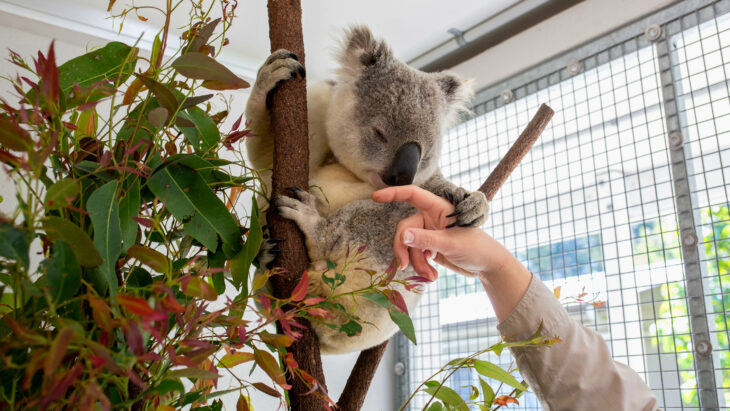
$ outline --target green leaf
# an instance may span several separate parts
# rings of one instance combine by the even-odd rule
[[[388,310],[391,304],[385,295],[381,293],[377,292],[373,292],[371,293],[363,294],[362,297],[366,298],[374,302],[382,307]]]
[[[95,101],[110,95],[110,85],[101,85],[104,81],[120,83],[126,80],[134,71],[138,50],[119,42],[110,42],[106,46],[70,60],[58,67],[59,82],[60,90],[66,98],[67,109],[83,103]],[[76,84],[81,90],[80,94],[74,88]]]
[[[176,69],[182,75],[191,79],[206,80],[207,83],[203,83],[203,87],[216,90],[237,89],[250,87],[249,83],[237,76],[224,66],[205,54],[194,52],[190,52],[179,57],[172,63],[172,67]]]
[[[93,191],[87,202],[87,209],[94,228],[94,245],[104,259],[104,261],[99,268],[107,283],[111,296],[115,296],[118,284],[115,268],[116,262],[120,254],[122,241],[119,214],[118,200],[116,195],[117,181],[112,181]]]
[[[185,50],[184,53],[197,52],[202,46],[206,45],[213,32],[215,28],[220,22],[221,18],[216,19],[211,21],[205,25],[195,32]]]
[[[414,328],[412,321],[408,314],[400,312],[396,309],[389,309],[389,313],[392,320],[399,328],[407,338],[415,344],[417,344]]]
[[[180,127],[180,131],[182,131],[187,140],[198,150],[206,151],[216,146],[220,140],[220,133],[216,124],[206,112],[197,107],[191,107],[185,112],[181,112],[177,115],[193,123],[193,127]]]
[[[399,328],[403,332],[405,336],[415,344],[417,344],[414,327],[411,319],[407,313],[400,312],[396,307],[392,305],[388,299],[384,294],[375,292],[364,294],[362,296],[388,310],[392,320]]]
[[[0,256],[13,260],[22,262],[27,269],[29,266],[29,240],[25,232],[18,229],[9,223],[5,222],[0,224]]]
[[[213,371],[209,371],[204,369],[194,368],[184,368],[170,371],[167,374],[168,377],[175,378],[179,378],[186,377],[184,378],[207,379],[213,379],[218,378],[221,376]]]
[[[47,191],[44,202],[47,208],[52,209],[64,208],[70,206],[75,198],[79,195],[80,187],[79,182],[71,178],[65,178],[54,183]]]
[[[48,264],[47,279],[51,294],[55,302],[61,303],[74,296],[81,285],[81,270],[70,246],[65,241],[55,241],[53,248],[53,254]]]
[[[340,326],[340,331],[345,333],[349,337],[360,335],[362,331],[362,325],[357,322],[351,319],[350,321]]]
[[[326,260],[328,269],[333,270],[337,267],[337,264],[335,262],[328,259]]]
[[[426,411],[440,411],[444,410],[442,403],[438,401],[436,401],[431,404]]]
[[[474,369],[480,374],[488,378],[494,379],[524,391],[528,389],[518,381],[509,373],[498,366],[488,361],[478,360],[474,359],[473,363]]]
[[[495,394],[493,390],[490,385],[485,382],[480,376],[479,379],[482,392],[484,399],[484,405],[490,409],[495,397]]]
[[[242,295],[248,295],[248,291],[247,287],[251,264],[259,251],[263,236],[263,232],[258,219],[259,213],[258,206],[254,195],[252,201],[250,225],[246,241],[241,252],[231,260],[230,265],[231,274],[233,283],[237,290],[240,290]]]
[[[215,269],[222,269],[225,267],[226,257],[220,248],[214,253],[208,251],[207,256],[208,268]],[[212,279],[213,285],[216,291],[219,295],[224,293],[226,286],[225,282],[224,273],[219,271],[212,274]]]
[[[140,245],[134,245],[128,249],[128,255],[136,259],[159,273],[169,275],[171,272],[171,267],[172,265],[169,259],[163,254],[158,251],[148,247]]]
[[[132,217],[137,217],[141,203],[140,184],[139,179],[135,179],[133,184],[129,188],[126,194],[119,203],[119,211],[120,227],[122,235],[122,253],[126,253],[129,248],[136,243],[137,235],[139,228],[138,224]]]
[[[173,92],[164,85],[150,78],[139,75],[138,74],[137,77],[154,95],[161,106],[167,110],[168,117],[177,112],[179,105],[178,101]],[[167,119],[165,121],[166,124]]]
[[[452,407],[459,411],[469,411],[468,407],[464,401],[459,395],[458,393],[449,387],[444,385],[437,385],[439,384],[430,386],[422,390],[429,394],[444,402],[447,406]]]
[[[141,267],[137,266],[132,269],[127,279],[126,283],[127,287],[144,287],[148,285],[152,284],[153,280],[151,275],[148,271]]]
[[[161,396],[174,391],[181,393],[186,393],[183,384],[178,380],[167,379],[161,381],[156,385],[152,388],[151,388],[146,392],[150,393],[154,393]]]
[[[60,217],[50,216],[43,220],[43,228],[47,235],[49,240],[53,241],[62,240],[70,245],[75,255],[78,262],[85,267],[95,267],[102,264],[103,259],[95,247],[88,235],[76,225],[70,221]]]
[[[223,203],[207,185],[199,174],[183,165],[173,164],[162,168],[153,174],[148,181],[148,185],[153,193],[163,202],[177,220],[185,223],[184,228],[185,233],[196,239],[214,253],[218,246],[216,233],[222,238],[225,255],[232,258],[241,248],[241,239],[237,224]]]

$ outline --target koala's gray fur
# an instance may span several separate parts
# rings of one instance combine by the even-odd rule
[[[308,106],[311,192],[297,191],[294,198],[284,196],[273,200],[283,217],[294,220],[305,235],[308,252],[313,265],[310,271],[309,296],[327,296],[330,288],[321,282],[321,273],[327,269],[322,263],[327,259],[343,265],[347,249],[367,244],[364,259],[343,273],[348,278],[337,293],[368,287],[371,278],[360,267],[383,272],[393,260],[392,244],[397,223],[415,211],[407,204],[377,204],[370,200],[371,193],[389,183],[393,185],[414,184],[447,198],[455,204],[458,226],[478,226],[486,219],[488,205],[484,195],[457,187],[445,180],[438,169],[441,136],[448,127],[452,126],[472,94],[468,85],[453,73],[423,73],[397,60],[384,42],[375,38],[367,28],[358,26],[347,31],[339,59],[341,64],[335,80],[311,86],[308,91]],[[304,73],[294,54],[284,50],[273,52],[259,71],[246,108],[246,115],[256,136],[246,139],[249,160],[254,167],[261,170],[265,185],[270,182],[273,153],[273,139],[269,132],[270,120],[267,108],[267,96],[277,83]],[[385,310],[366,299],[341,299],[340,303],[371,325],[364,325],[362,335],[350,337],[322,325],[313,324],[324,353],[339,353],[365,349],[387,340],[397,329]],[[418,302],[419,294],[396,287],[403,295],[410,311]],[[416,274],[409,267],[396,275],[401,279]]]

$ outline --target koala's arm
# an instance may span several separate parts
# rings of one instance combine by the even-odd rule
[[[246,106],[245,114],[253,132],[251,136],[245,140],[250,162],[255,169],[270,169],[273,164],[273,137],[270,132],[269,95],[279,82],[284,81],[294,76],[303,76],[304,70],[294,54],[286,50],[278,50],[269,57],[259,71]],[[327,140],[325,123],[333,86],[333,82],[321,82],[308,88],[307,96],[309,131],[310,169],[320,166],[330,152]]]
[[[485,222],[487,218],[489,205],[485,195],[479,191],[469,191],[463,188],[457,186],[444,178],[440,171],[437,171],[430,179],[426,181],[422,188],[447,199],[455,206],[455,212],[456,220],[455,225],[460,226],[479,226]]]

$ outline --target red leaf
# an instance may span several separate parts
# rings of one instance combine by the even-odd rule
[[[61,363],[70,342],[74,334],[73,329],[67,327],[61,330],[58,335],[54,340],[44,363],[44,372],[47,377],[53,375]]]
[[[298,363],[294,358],[292,353],[290,352],[289,351],[285,357],[285,362],[287,369],[291,370],[300,368]]]
[[[39,50],[38,55],[38,59],[34,61],[37,73],[42,80],[41,91],[42,93],[49,101],[54,102],[58,101],[59,93],[59,86],[58,69],[56,65],[55,59],[54,42],[52,42],[46,57]]]
[[[118,302],[126,309],[130,312],[139,316],[144,317],[148,316],[155,313],[155,312],[149,305],[146,300],[138,297],[129,296],[121,294],[117,296]]]
[[[308,298],[302,301],[304,305],[312,305],[316,304],[325,300],[325,298],[318,297],[314,297],[312,298]]]
[[[139,356],[145,353],[143,339],[141,333],[137,324],[130,321],[126,321],[123,325],[123,332],[124,332],[126,341],[134,355]]]
[[[500,395],[494,399],[494,403],[495,405],[506,406],[510,403],[513,403],[519,405],[519,402],[515,398],[505,395]]]
[[[397,308],[400,312],[408,314],[408,309],[406,304],[402,296],[399,291],[393,290],[385,290],[384,292],[389,301]]]
[[[183,313],[186,308],[179,304],[176,299],[168,295],[159,301],[166,310],[177,313]]]
[[[155,226],[154,225],[153,221],[147,218],[137,217],[132,217],[133,220],[145,227],[149,228],[153,228]]]
[[[305,269],[299,282],[292,292],[291,297],[290,297],[292,301],[301,301],[305,297],[307,292],[309,279],[308,278],[308,271]]]
[[[242,118],[243,114],[241,114],[237,120],[234,123],[232,127],[233,132],[234,131],[238,130],[239,127],[242,120]]]

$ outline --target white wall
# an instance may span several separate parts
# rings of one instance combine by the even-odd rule
[[[572,49],[654,11],[674,2],[676,0],[586,0],[518,34],[472,58],[450,69],[468,78],[473,78],[476,91],[508,78],[563,52]]]

